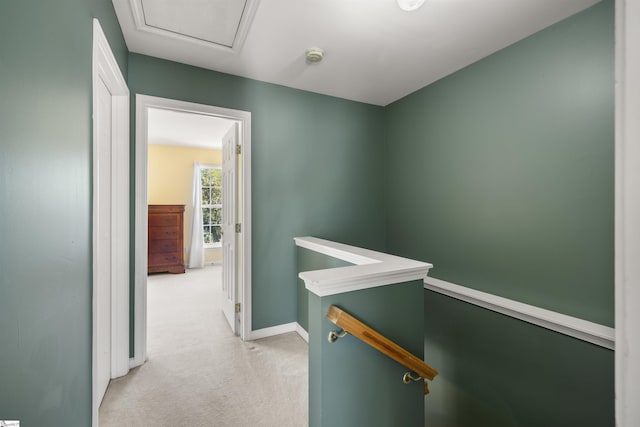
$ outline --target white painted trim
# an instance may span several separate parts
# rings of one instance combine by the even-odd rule
[[[297,332],[297,322],[290,322],[292,323],[283,324],[265,328],[256,330],[251,332],[249,340],[255,340],[278,335],[291,332]]]
[[[302,339],[309,343],[309,333],[297,322],[293,322],[289,323],[284,323],[281,325],[272,326],[267,328],[259,329],[252,331],[248,336],[249,338],[245,341],[252,341],[284,334],[288,334],[290,332],[294,332],[298,334]]]
[[[127,96],[114,97],[114,132],[115,140],[120,141],[114,148],[115,161],[114,168],[114,182],[115,196],[119,202],[115,205],[114,244],[114,249],[115,274],[117,286],[113,288],[113,318],[114,322],[112,344],[116,346],[113,351],[116,356],[112,358],[112,378],[123,376],[129,372],[129,364],[130,302],[130,202],[129,198],[130,190],[130,171],[129,120],[130,108],[128,92]]]
[[[93,111],[96,111],[97,86],[102,80],[112,95],[112,118],[113,122],[112,136],[115,143],[112,149],[113,160],[112,165],[113,193],[112,206],[112,264],[112,274],[113,280],[111,300],[112,313],[111,340],[112,344],[111,361],[111,379],[127,374],[129,370],[129,234],[130,215],[129,205],[129,89],[102,30],[98,19],[93,19],[93,50],[92,59]],[[97,323],[95,317],[97,310],[97,301],[95,289],[95,256],[94,258],[92,320],[92,393],[95,397],[95,384],[97,357],[96,351],[97,339]],[[96,223],[98,209],[95,175],[93,181],[93,223]],[[97,127],[93,124],[93,169],[97,163]],[[98,426],[98,403],[92,397],[92,426]],[[93,253],[96,253],[97,234],[94,226],[92,237]]]
[[[251,308],[251,193],[251,113],[244,111],[138,94],[136,98],[136,163],[135,184],[136,188],[135,219],[135,294],[134,311],[135,315],[134,332],[134,356],[129,363],[131,367],[139,366],[146,361],[146,344],[147,340],[146,319],[147,295],[147,240],[148,214],[147,199],[148,140],[147,129],[149,108],[154,108],[199,114],[204,114],[236,121],[240,123],[241,134],[239,142],[242,146],[241,165],[242,187],[242,212],[241,216],[242,230],[240,238],[242,242],[241,258],[242,272],[238,286],[242,289],[241,306],[242,304],[240,336],[244,340],[250,339],[252,315]]]
[[[359,253],[355,253],[344,248],[333,245],[328,245],[324,242],[318,241],[321,239],[309,238],[298,238],[297,236],[294,240],[297,246],[338,259],[357,265],[363,265],[376,263],[380,261],[373,258],[365,256]]]
[[[296,332],[300,337],[308,343],[309,341],[309,337],[307,332],[299,323],[295,322],[290,322],[292,323],[283,324],[265,328],[253,331],[248,335],[247,341],[260,339],[292,332]]]
[[[325,296],[415,280],[424,280],[432,266],[431,264],[408,259],[313,237],[297,237],[293,239],[297,246],[302,247],[340,259],[357,265],[304,272],[299,273],[299,277],[305,282],[305,288],[319,296]]]
[[[242,111],[232,110],[226,110],[236,115],[235,117],[240,120],[240,135],[239,142],[242,146],[241,163],[241,169],[240,174],[242,178],[240,190],[242,198],[241,215],[242,230],[240,238],[242,243],[241,254],[241,278],[240,278],[242,290],[241,301],[242,307],[241,316],[240,335],[243,340],[247,340],[252,330],[252,206],[251,185],[252,181],[251,176],[252,166],[252,136],[251,113]]]
[[[508,316],[567,335],[610,349],[614,348],[615,330],[610,327],[534,306],[455,284],[428,276],[425,280],[425,288]]]
[[[309,341],[309,335],[307,331],[298,323],[296,323],[296,331],[300,337],[308,343]]]
[[[207,48],[230,53],[239,53],[241,50],[258,7],[260,0],[247,0],[235,38],[232,47],[230,47],[209,41],[189,36],[160,28],[147,25],[144,16],[142,4],[142,0],[129,0],[128,4],[137,30],[146,33],[185,43],[193,44]]]
[[[615,175],[615,262],[616,340],[615,364],[616,426],[627,427],[640,425],[640,336],[638,332],[640,322],[640,218],[640,16],[640,2],[632,0],[616,0],[616,72]]]
[[[130,368],[142,365],[147,359],[146,351],[147,347],[147,330],[146,326],[147,312],[147,267],[148,245],[148,195],[147,190],[148,182],[148,159],[147,146],[148,134],[147,130],[148,118],[148,113],[143,103],[143,99],[140,95],[136,95],[136,124],[135,157],[135,210],[134,219],[135,223],[134,286],[134,354],[130,361]]]

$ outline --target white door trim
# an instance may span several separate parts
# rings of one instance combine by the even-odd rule
[[[616,386],[616,425],[620,427],[640,426],[640,337],[638,333],[640,322],[640,139],[640,2],[628,0],[616,0],[616,73],[615,174],[615,242],[616,346],[615,354]]]
[[[111,378],[115,378],[126,374],[129,370],[129,228],[130,220],[129,199],[129,90],[111,50],[98,20],[93,19],[93,46],[92,67],[93,89],[93,111],[96,111],[98,83],[103,82],[112,95],[112,193],[112,233],[111,237],[112,249],[111,324]],[[95,173],[97,161],[97,128],[94,120],[93,127],[93,200],[92,210],[93,230],[92,234],[93,248],[93,257],[92,348],[92,395],[96,397],[97,333],[96,315],[97,311],[96,272],[96,256],[97,231],[95,226],[98,212],[97,182]],[[99,403],[96,398],[92,398],[92,425],[97,427]]]
[[[251,178],[251,113],[244,111],[151,96],[136,94],[136,121],[135,198],[135,247],[134,356],[130,361],[130,367],[139,366],[145,362],[147,333],[146,317],[147,297],[146,287],[147,277],[147,198],[148,136],[147,132],[148,122],[148,108],[154,108],[209,115],[237,121],[240,123],[240,137],[238,143],[243,147],[240,162],[242,208],[241,215],[242,231],[240,237],[242,250],[240,256],[242,271],[238,278],[239,282],[238,287],[242,289],[241,306],[241,322],[240,335],[243,340],[249,339],[251,334]]]

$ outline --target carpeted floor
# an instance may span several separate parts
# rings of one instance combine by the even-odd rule
[[[181,275],[150,275],[148,282],[148,361],[124,377],[111,381],[99,412],[100,427],[152,426],[156,427],[205,426],[285,426],[298,427],[308,425],[308,346],[295,332],[250,342],[243,342],[232,334],[220,309],[221,293],[221,266],[209,266],[204,269],[190,270]]]

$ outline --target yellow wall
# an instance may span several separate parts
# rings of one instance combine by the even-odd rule
[[[189,249],[191,237],[192,209],[192,187],[194,162],[199,162],[203,164],[221,166],[222,160],[221,150],[195,148],[160,145],[149,145],[148,154],[148,204],[185,204],[184,229],[185,263],[188,264]],[[205,263],[221,262],[222,253],[220,248],[205,249]]]

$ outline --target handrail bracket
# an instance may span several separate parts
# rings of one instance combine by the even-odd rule
[[[344,337],[349,334],[348,333],[347,331],[343,330],[339,331],[333,330],[331,330],[328,335],[328,340],[331,344],[335,342],[339,339]]]

